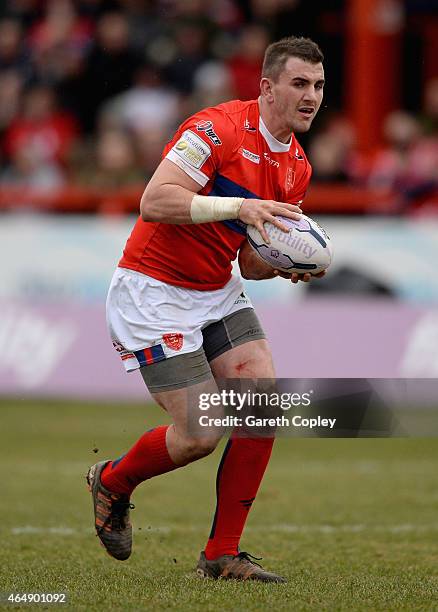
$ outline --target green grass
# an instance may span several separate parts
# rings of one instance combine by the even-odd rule
[[[192,610],[196,611],[249,610],[438,610],[438,439],[278,439],[269,469],[251,514],[241,547],[262,558],[266,568],[286,575],[287,585],[202,581],[194,575],[193,569],[208,534],[214,505],[214,480],[221,449],[206,459],[144,484],[135,494],[133,520],[135,530],[134,551],[130,560],[122,564],[107,557],[93,533],[90,500],[83,479],[87,466],[99,459],[117,456],[131,445],[143,430],[167,420],[156,407],[133,405],[108,405],[4,400],[0,402],[2,483],[0,592],[68,592],[70,610]]]

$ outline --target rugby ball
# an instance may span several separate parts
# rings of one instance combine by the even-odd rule
[[[287,273],[305,273],[316,274],[327,269],[332,260],[333,251],[330,239],[324,229],[316,221],[303,214],[299,221],[284,217],[278,217],[285,226],[289,228],[289,232],[285,232],[268,222],[263,223],[272,244],[266,244],[258,230],[252,225],[247,225],[247,238],[249,243],[262,260],[274,268]]]

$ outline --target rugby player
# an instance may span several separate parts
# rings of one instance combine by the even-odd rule
[[[267,220],[287,232],[277,215],[299,220],[312,169],[294,134],[308,131],[322,102],[324,81],[323,54],[311,39],[290,37],[272,44],[266,49],[258,100],[229,102],[200,111],[185,121],[165,148],[162,160],[141,198],[140,216],[130,236],[111,283],[107,301],[107,320],[113,343],[127,371],[138,369],[155,401],[171,416],[173,424],[148,430],[125,455],[114,461],[101,461],[90,468],[87,478],[93,501],[97,534],[109,554],[122,561],[131,555],[132,531],[129,515],[133,490],[142,482],[185,465],[214,451],[222,432],[213,430],[202,436],[191,435],[186,425],[191,408],[189,397],[217,391],[215,379],[242,378],[275,378],[270,350],[249,298],[244,293],[241,280],[231,274],[231,263],[237,256],[243,278],[260,280],[279,274],[259,259],[245,240],[245,226],[252,223],[267,238],[263,225]],[[248,553],[239,550],[239,540],[271,454],[274,438],[230,436],[221,460],[216,481],[217,503],[210,535],[196,567],[199,576],[284,582],[284,577],[265,571]],[[290,276],[292,282],[310,280],[310,274]]]

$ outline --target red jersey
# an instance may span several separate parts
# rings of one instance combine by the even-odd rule
[[[297,203],[303,200],[311,175],[311,167],[294,134],[288,144],[282,143],[270,134],[260,116],[258,101],[254,100],[249,102],[233,101],[200,111],[182,124],[164,150],[163,155],[181,168],[202,186],[199,193],[203,195],[230,196]],[[185,225],[145,222],[139,217],[127,243],[119,266],[135,270],[170,284],[198,290],[214,290],[223,287],[231,277],[231,265],[246,237],[246,225],[237,220]]]

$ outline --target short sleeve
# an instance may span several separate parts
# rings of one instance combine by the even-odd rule
[[[192,178],[203,187],[220,169],[223,160],[233,148],[236,138],[235,126],[226,113],[216,108],[210,108],[199,112],[191,117],[182,124],[164,150],[163,157],[170,160],[182,169]]]

